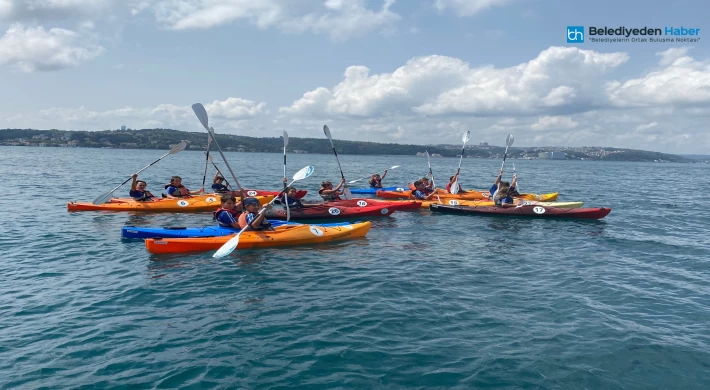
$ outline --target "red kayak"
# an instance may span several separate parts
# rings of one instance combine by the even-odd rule
[[[385,205],[371,205],[364,207],[358,207],[324,204],[322,205],[306,205],[303,209],[290,208],[290,215],[292,220],[311,219],[335,219],[333,218],[348,219],[366,217],[389,216],[396,210]],[[287,216],[285,208],[279,207],[275,207],[265,213],[267,219],[285,220]]]
[[[561,208],[537,205],[527,205],[511,207],[477,206],[473,207],[467,206],[452,206],[437,204],[431,204],[429,209],[433,212],[437,212],[457,214],[486,215],[484,216],[512,216],[542,218],[570,218],[593,219],[600,219],[605,217],[611,212],[611,208]]]
[[[420,209],[422,204],[421,201],[390,201],[367,198],[357,198],[350,200],[341,200],[328,202],[324,204],[332,205],[352,207],[382,206],[399,211],[404,210],[415,210]]]
[[[250,197],[259,196],[264,196],[271,195],[276,196],[280,194],[280,191],[269,191],[263,190],[245,189],[246,195]],[[296,194],[296,198],[300,199],[304,197],[307,193],[307,190],[297,190]]]

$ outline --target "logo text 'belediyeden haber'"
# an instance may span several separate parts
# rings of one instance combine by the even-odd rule
[[[690,43],[700,41],[700,28],[692,28],[669,26],[662,28],[653,28],[649,27],[635,28],[627,28],[624,26],[614,28],[606,27],[589,27],[587,31],[588,39],[591,42],[686,42]],[[584,43],[584,26],[567,26],[567,43]]]

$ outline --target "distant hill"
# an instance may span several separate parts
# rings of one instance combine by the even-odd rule
[[[690,159],[697,160],[710,161],[710,155],[703,155],[691,154],[689,155],[681,155],[679,156],[684,157]]]
[[[205,150],[207,145],[206,132],[187,132],[169,129],[161,129],[82,131],[19,129],[2,129],[0,133],[0,144],[7,145],[51,147],[80,147],[142,149],[167,149],[183,140],[188,141],[190,150]],[[574,160],[630,161],[663,162],[695,162],[699,160],[677,155],[646,151],[605,147],[511,147],[508,153],[508,158],[538,159],[542,153],[554,152],[563,159]],[[454,157],[460,154],[460,145],[418,145],[337,140],[337,151],[342,154],[365,155],[416,155],[427,150],[431,154],[446,157]],[[283,146],[281,137],[261,138],[233,135],[217,134],[216,138],[222,148],[226,151],[280,153]],[[289,137],[289,152],[319,154],[331,152],[330,144],[326,138],[307,138]],[[505,151],[503,147],[490,145],[484,144],[467,146],[466,157],[481,158],[502,158]]]

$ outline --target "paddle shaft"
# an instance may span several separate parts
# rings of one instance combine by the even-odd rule
[[[172,153],[168,152],[147,166],[141,169],[134,174],[136,175],[140,174],[143,171],[147,169],[161,160],[165,157]],[[132,180],[132,176],[131,176],[122,183],[110,191],[109,193],[113,193],[114,192],[119,188],[124,185],[129,181]]]
[[[211,136],[208,135],[208,141],[207,148],[205,165],[203,177],[202,188],[204,189],[206,179],[206,175],[209,159],[209,154],[211,142]]]
[[[227,160],[214,134],[214,130],[210,127],[209,131],[215,144],[217,147],[219,152],[235,182],[240,191],[244,191],[240,184],[237,178]]]
[[[430,160],[430,156],[428,153],[428,151],[426,151],[428,162],[428,166],[430,175],[432,178],[432,187],[436,194],[439,203],[441,203],[441,201],[440,197],[436,188],[435,181],[433,173],[431,166]]]

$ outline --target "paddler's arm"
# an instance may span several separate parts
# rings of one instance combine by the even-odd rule
[[[264,206],[265,211],[263,212],[265,213],[259,213],[259,214],[249,225],[250,227],[255,228],[259,227],[262,223],[265,218],[265,214],[270,208],[271,210],[271,204],[268,204]]]
[[[388,171],[386,169],[381,177],[381,180],[384,180],[386,176]]]
[[[137,189],[137,177],[138,175],[134,173],[131,177],[132,177],[132,182],[130,191],[136,191]]]

